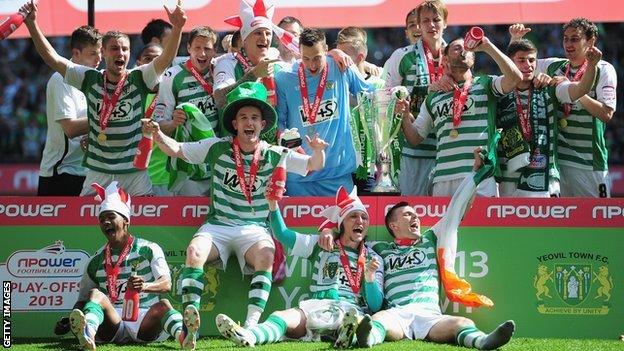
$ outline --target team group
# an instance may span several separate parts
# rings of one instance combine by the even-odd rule
[[[72,60],[58,56],[37,25],[37,6],[29,3],[21,9],[28,14],[25,22],[39,55],[57,72],[48,83],[48,118],[54,117],[63,143],[61,160],[54,161],[50,177],[42,174],[43,186],[62,190],[80,180],[80,195],[97,194],[102,201],[98,223],[108,242],[92,258],[85,271],[76,308],[70,315],[68,325],[85,349],[95,349],[97,342],[148,342],[174,336],[185,349],[195,349],[200,322],[201,298],[204,288],[204,263],[226,266],[230,254],[235,253],[242,272],[252,276],[244,326],[221,314],[215,319],[219,332],[239,345],[252,346],[289,338],[316,340],[322,335],[334,335],[336,347],[369,346],[388,340],[423,339],[491,350],[508,343],[516,326],[509,320],[487,335],[466,318],[443,315],[438,304],[440,281],[448,297],[471,306],[492,305],[488,298],[463,289],[453,270],[457,229],[472,196],[609,196],[604,127],[615,109],[615,71],[595,46],[597,28],[586,19],[575,19],[564,25],[565,59],[537,59],[537,48],[523,37],[530,29],[518,24],[510,27],[511,41],[504,55],[486,36],[470,46],[461,37],[447,42],[442,38],[448,13],[443,1],[426,0],[406,16],[406,31],[413,44],[396,50],[383,69],[366,62],[366,34],[360,28],[348,27],[339,32],[337,49],[329,50],[322,30],[301,27],[296,19],[286,18],[276,26],[272,21],[273,8],[258,0],[251,6],[242,0],[239,16],[226,20],[240,28],[230,41],[230,53],[214,58],[217,35],[208,27],[195,27],[190,33],[187,58],[174,65],[186,16],[180,1],[174,10],[166,9],[169,21],[151,21],[164,32],[141,50],[136,68],[129,70],[129,38],[114,30],[101,37],[95,29],[81,26],[72,36]],[[391,117],[403,132],[391,147],[391,172],[404,195],[454,196],[442,221],[423,233],[413,208],[401,201],[386,214],[386,227],[395,240],[388,243],[364,243],[369,223],[367,211],[356,192],[370,190],[376,171],[370,119],[374,117],[350,97],[387,87],[407,86],[409,96],[397,96]],[[130,235],[130,197],[168,193],[180,195],[210,194],[212,202],[207,220],[190,241],[181,277],[183,313],[178,312],[161,294],[171,290],[170,272],[161,248],[155,243]],[[315,262],[309,298],[296,308],[273,313],[259,324],[271,290],[276,247],[271,234],[293,254]],[[285,193],[295,196],[336,196],[335,205],[325,210],[319,236],[297,233],[285,227],[277,203]],[[60,171],[71,136],[84,135],[84,162],[87,177]],[[141,138],[153,138],[162,157],[153,156],[164,182],[148,170],[137,170],[134,161]],[[135,321],[121,320],[122,292],[130,287],[140,292],[140,314]],[[475,52],[485,52],[497,63],[502,76],[472,76]],[[271,178],[276,166],[289,171],[285,184]],[[106,68],[98,72],[100,45]],[[280,39],[277,50],[270,47],[273,33]],[[389,262],[403,257],[400,267]]]

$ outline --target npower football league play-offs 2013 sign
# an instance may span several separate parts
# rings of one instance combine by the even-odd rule
[[[514,319],[518,326],[517,335],[522,337],[611,338],[621,335],[624,307],[624,251],[621,243],[624,232],[624,203],[617,199],[476,199],[460,228],[455,271],[473,285],[474,290],[490,297],[495,303],[493,308],[470,309],[451,302],[442,295],[441,306],[445,313],[468,316],[485,330],[490,330],[503,320]],[[97,206],[91,198],[0,197],[0,232],[3,244],[0,248],[0,276],[9,299],[3,299],[3,308],[10,310],[10,324],[14,337],[51,337],[55,321],[70,310],[78,295],[80,278],[90,257],[106,242],[97,225]],[[181,306],[179,275],[184,265],[187,244],[208,213],[209,200],[194,198],[135,198],[133,202],[132,234],[160,243],[171,269],[174,289],[166,296],[177,308]],[[205,286],[202,296],[201,310],[204,320],[212,320],[217,313],[227,313],[237,320],[244,319],[249,277],[242,279],[236,263],[231,261],[225,273],[207,266],[204,273]],[[293,307],[308,296],[307,280],[311,277],[313,266],[308,260],[288,255],[285,281],[273,286],[266,312]],[[332,203],[333,198],[287,198],[280,204],[287,226],[305,233],[314,233],[322,221],[320,212]],[[362,197],[369,212],[371,225],[367,240],[390,240],[384,225],[384,215],[391,206],[406,198],[390,197]],[[407,198],[421,218],[424,228],[433,225],[444,215],[448,202],[447,198]],[[213,323],[204,323],[201,335],[216,335],[217,331]],[[415,263],[396,261],[397,265]]]

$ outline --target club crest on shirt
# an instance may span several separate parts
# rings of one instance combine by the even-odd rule
[[[334,279],[335,276],[339,267],[338,262],[326,262],[322,270],[322,278],[325,279]]]

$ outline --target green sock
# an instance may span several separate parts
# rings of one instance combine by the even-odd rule
[[[162,318],[161,321],[162,329],[166,331],[169,335],[177,339],[179,333],[181,332],[183,324],[182,319],[183,319],[181,313],[174,309],[170,309]]]
[[[182,297],[183,309],[187,306],[192,304],[196,307],[199,312],[200,308],[200,302],[204,287],[204,281],[203,276],[204,272],[202,268],[185,267],[182,271],[181,276],[182,293]]]
[[[470,348],[478,348],[482,343],[486,336],[486,334],[481,331],[473,326],[469,326],[471,327],[466,327],[462,329],[457,333],[456,340],[458,345],[463,346]]]
[[[89,301],[84,305],[83,310],[87,324],[89,327],[93,328],[93,330],[97,331],[98,327],[103,323],[104,319],[104,311],[100,305],[92,301]]]
[[[286,322],[281,318],[274,314],[273,314],[268,317],[266,321],[248,329],[256,338],[255,345],[274,343],[277,342],[285,335],[287,327]]]
[[[384,326],[379,322],[375,320],[371,321],[372,327],[368,340],[370,346],[381,344],[385,339],[386,334],[386,330]]]
[[[272,282],[272,273],[265,271],[255,271],[251,279],[250,290],[248,296],[248,312],[246,322],[247,327],[255,325],[258,321],[262,312],[264,311],[270,293]]]
[[[515,330],[515,323],[511,320],[505,322],[498,326],[495,330],[481,338],[478,339],[475,343],[475,347],[481,350],[495,350],[509,342]]]

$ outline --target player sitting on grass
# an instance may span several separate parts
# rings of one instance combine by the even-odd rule
[[[494,166],[495,148],[497,137],[490,147],[491,151],[483,163],[480,157],[478,149],[474,151],[475,162],[472,173],[467,176],[456,191],[443,218],[421,235],[420,228],[420,221],[413,207],[406,202],[400,202],[389,210],[385,218],[386,228],[395,240],[391,242],[379,242],[372,247],[382,257],[384,264],[384,285],[385,299],[390,307],[371,316],[365,315],[357,327],[356,334],[358,347],[369,347],[381,343],[386,339],[391,341],[405,339],[417,340],[422,339],[439,343],[454,343],[461,346],[483,350],[492,350],[508,343],[515,329],[515,323],[510,320],[500,325],[491,334],[486,334],[476,328],[474,322],[467,318],[442,314],[439,304],[439,284],[441,279],[449,299],[474,307],[485,305],[491,306],[492,302],[487,297],[470,292],[470,285],[456,276],[453,269],[457,238],[457,229],[474,195],[477,186],[482,180],[491,176]],[[439,280],[438,267],[442,276]]]
[[[130,196],[122,189],[118,189],[116,180],[105,189],[96,184],[93,185],[102,201],[99,212],[99,226],[107,241],[106,245],[99,249],[89,262],[81,281],[78,300],[75,306],[83,306],[82,309],[75,308],[70,314],[70,328],[77,337],[82,348],[88,350],[96,350],[96,342],[124,343],[142,343],[165,340],[171,335],[182,343],[186,337],[182,331],[182,315],[174,309],[169,301],[158,296],[171,291],[171,274],[162,249],[159,245],[129,234],[130,210]],[[131,287],[138,290],[140,299],[138,318],[134,321],[124,321],[121,316],[125,290]]]
[[[369,226],[369,217],[365,206],[356,195],[356,188],[349,195],[342,186],[336,196],[336,205],[324,210],[323,215],[329,219],[320,228],[335,227],[340,228],[340,233],[335,243],[337,249],[330,252],[321,249],[317,244],[319,236],[301,234],[287,228],[278,209],[277,203],[268,193],[271,227],[275,236],[297,256],[307,258],[314,263],[315,270],[310,283],[310,299],[301,301],[298,307],[272,313],[265,322],[251,328],[242,328],[226,315],[220,313],[216,318],[216,324],[221,334],[241,346],[251,346],[279,342],[284,337],[309,341],[318,341],[321,336],[337,336],[335,347],[347,347],[355,334],[354,323],[345,323],[349,328],[339,328],[343,321],[354,321],[361,317],[364,312],[375,312],[379,310],[382,302],[381,279],[383,273],[380,266],[381,260],[364,242]]]

